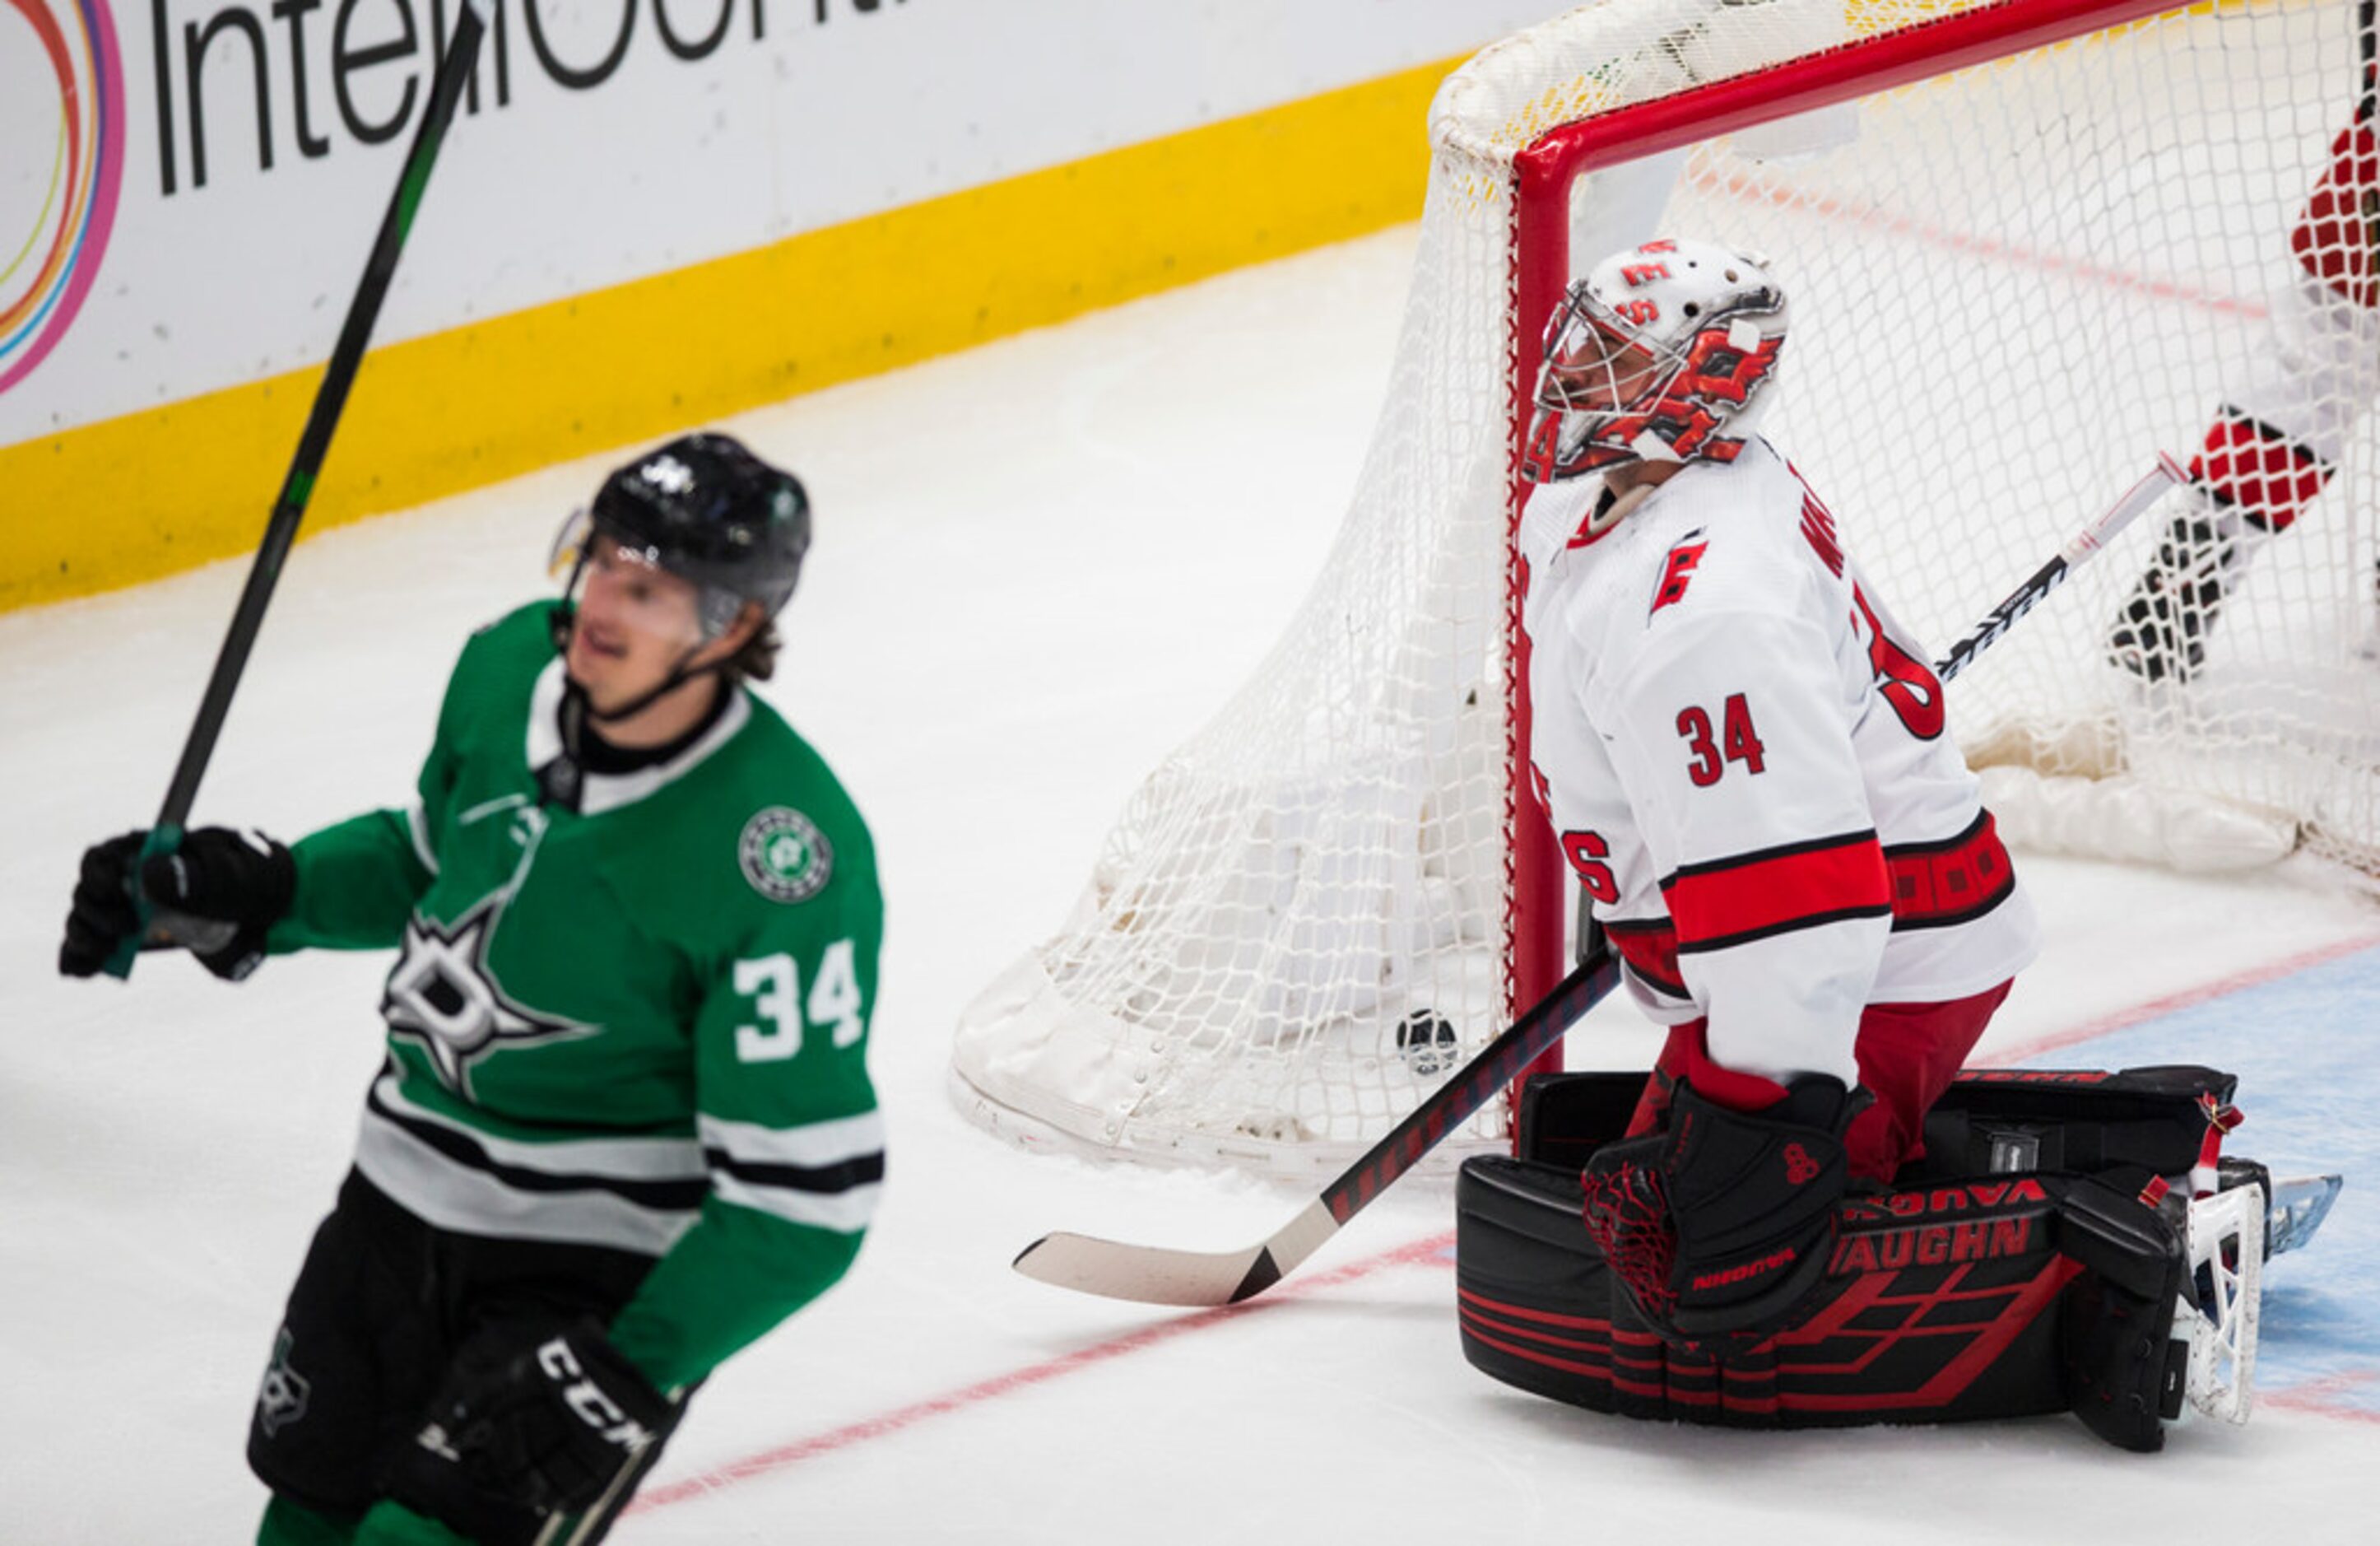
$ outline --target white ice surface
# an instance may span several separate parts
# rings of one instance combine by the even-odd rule
[[[1458,1354],[1450,1268],[1422,1248],[1452,1227],[1448,1192],[1415,1185],[1377,1203],[1291,1283],[1241,1313],[1198,1318],[1069,1296],[1006,1271],[1023,1244],[1059,1226],[1208,1249],[1254,1242],[1304,1199],[1249,1181],[1107,1169],[1009,1150],[962,1122],[942,1093],[949,1034],[963,1003],[1068,907],[1111,816],[1153,761],[1221,702],[1286,618],[1335,530],[1385,377],[1413,237],[1404,231],[1270,266],[732,421],[810,482],[820,525],[771,697],[836,764],[877,831],[891,915],[873,1062],[894,1143],[885,1208],[851,1278],[722,1371],[705,1391],[620,1541],[1820,1541],[1847,1546],[1990,1540],[2377,1540],[2363,1466],[2380,1462],[2380,1423],[2276,1406],[2241,1431],[2183,1428],[2160,1459],[2119,1455],[2065,1419],[1962,1429],[1735,1435],[1604,1419],[1516,1393],[1471,1371]],[[153,812],[244,571],[227,564],[118,595],[0,618],[0,1542],[9,1545],[243,1540],[263,1497],[239,1458],[249,1407],[287,1284],[347,1162],[358,1098],[380,1056],[377,955],[283,958],[236,990],[178,958],[146,957],[128,986],[59,980],[52,958],[79,849]],[[255,823],[287,836],[407,793],[450,660],[468,628],[540,590],[549,537],[613,457],[575,464],[304,543],[291,564],[199,804],[200,821]],[[1986,1045],[2013,1046],[2325,944],[2380,933],[2380,912],[2314,870],[2219,883],[2039,858],[2024,863],[2050,935]],[[1617,1005],[1572,1040],[1573,1064],[1642,1065],[1653,1039]],[[257,469],[260,519],[279,469]]]

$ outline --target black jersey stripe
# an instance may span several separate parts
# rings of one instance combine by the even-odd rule
[[[1977,840],[1984,833],[1991,818],[1988,810],[1979,808],[1977,813],[1967,825],[1952,835],[1944,838],[1883,845],[1883,852],[1888,859],[1940,855],[1959,849]]]
[[[1889,904],[1846,907],[1793,918],[1718,936],[1694,941],[1681,940],[1677,947],[1681,956],[1715,952],[1755,942],[1847,920],[1891,917]]]
[[[822,1165],[811,1166],[757,1162],[738,1158],[722,1148],[707,1148],[703,1154],[712,1168],[753,1186],[781,1188],[815,1194],[835,1194],[884,1180],[886,1158],[881,1150]]]
[[[1923,917],[1895,919],[1893,931],[1903,932],[1950,927],[1973,921],[1995,910],[2015,894],[2014,873],[2009,871],[1993,890],[1967,907],[1955,911],[1937,911]]]
[[[546,1194],[602,1191],[646,1209],[687,1212],[698,1210],[710,1188],[707,1176],[649,1180],[570,1172],[539,1170],[501,1161],[468,1134],[444,1125],[408,1115],[391,1107],[376,1084],[367,1094],[367,1110],[452,1163],[479,1172],[516,1191]]]
[[[1855,831],[1744,851],[1691,864],[1682,864],[1657,883],[1665,893],[1672,889],[1680,880],[1724,873],[1776,860],[1806,856],[1876,841],[1878,834],[1873,827]]]

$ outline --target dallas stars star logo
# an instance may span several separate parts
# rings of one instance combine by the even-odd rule
[[[384,990],[382,1013],[394,1034],[422,1046],[441,1081],[469,1099],[471,1065],[498,1050],[591,1034],[600,1028],[546,1017],[507,997],[488,968],[486,957],[497,909],[490,904],[472,910],[449,930],[416,918],[407,924],[400,958]]]

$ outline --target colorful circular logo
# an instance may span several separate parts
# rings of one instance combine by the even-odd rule
[[[116,214],[125,155],[125,91],[116,30],[106,0],[0,0],[0,53],[16,55],[1,87],[22,104],[0,118],[11,143],[5,164],[29,167],[33,175],[13,187],[0,188],[0,393],[5,393],[38,367],[70,326],[95,279]],[[17,44],[27,28],[38,51],[29,63]],[[55,95],[41,91],[37,83],[43,67],[55,77]]]

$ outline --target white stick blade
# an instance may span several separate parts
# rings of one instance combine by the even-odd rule
[[[1112,1298],[1181,1307],[1214,1307],[1233,1303],[1277,1280],[1266,1248],[1210,1253],[1137,1246],[1072,1234],[1051,1234],[1027,1247],[1013,1263],[1017,1272],[1055,1286]]]
[[[1223,1252],[1200,1252],[1132,1245],[1066,1233],[1049,1235],[1026,1248],[1013,1263],[1018,1272],[1053,1285],[1111,1298],[1182,1307],[1210,1308],[1239,1302],[1265,1291],[1305,1260],[1340,1227],[1324,1200],[1318,1198],[1257,1248]]]

